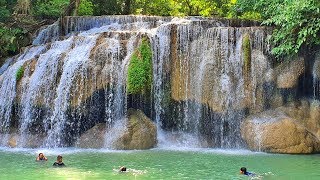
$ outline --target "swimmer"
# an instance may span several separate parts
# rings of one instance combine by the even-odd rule
[[[52,165],[55,166],[61,166],[61,167],[66,165],[62,162],[62,156],[60,155],[57,156],[57,161]]]
[[[45,157],[43,153],[39,153],[38,158],[37,156],[36,161],[47,161],[48,160],[47,157]]]
[[[127,170],[125,166],[121,166],[123,167],[120,167],[119,172],[126,172]]]
[[[241,174],[249,176],[253,176],[256,174],[248,172],[246,168],[245,167],[241,167],[240,171],[240,175]]]

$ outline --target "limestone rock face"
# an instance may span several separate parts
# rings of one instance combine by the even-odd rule
[[[126,130],[127,131],[123,131],[123,133],[115,143],[115,148],[118,149],[122,149],[126,150],[133,149],[147,149],[155,147],[157,140],[156,126],[141,110],[137,110],[129,109],[128,112],[128,118]]]
[[[114,149],[128,150],[133,149],[147,149],[155,147],[156,143],[157,143],[156,126],[141,110],[128,109],[128,118],[123,123],[120,128],[116,125],[110,128],[106,128],[106,125],[103,123],[98,124],[81,135],[77,143],[77,146],[83,148],[100,148],[104,147],[106,141],[108,145],[108,140],[104,140],[109,136],[111,140],[109,140],[110,147]]]
[[[299,58],[297,59],[289,62],[285,62],[276,68],[277,76],[277,87],[280,88],[292,88],[297,86],[300,75],[305,71],[305,67],[304,60],[303,58]]]
[[[248,147],[253,150],[258,150],[267,152],[278,153],[315,153],[320,151],[320,142],[318,138],[307,128],[297,120],[290,117],[284,112],[279,108],[275,110],[266,111],[258,115],[253,116],[249,117],[245,120],[241,126],[241,134],[243,138],[247,143]]]
[[[231,52],[223,52],[225,48],[221,47],[219,42],[217,45],[215,41],[202,46],[208,46],[208,49],[204,48],[203,51],[196,51],[191,49],[197,47],[203,37],[199,37],[199,40],[194,40],[190,46],[190,55],[187,55],[176,52],[173,54],[171,67],[171,96],[174,101],[186,101],[191,100],[208,106],[215,112],[224,112],[227,108],[240,109],[249,108],[256,112],[262,111],[263,103],[262,97],[264,93],[262,87],[263,83],[274,80],[273,74],[269,60],[261,50],[254,49],[250,52],[251,62],[248,66],[250,67],[247,73],[243,70],[244,62],[240,61],[233,57],[228,60],[225,59],[224,55]],[[227,34],[223,34],[228,31],[221,29],[213,29],[212,31],[220,35],[228,35],[232,40],[234,31]],[[213,50],[211,49],[219,49],[219,51]],[[193,59],[187,59],[193,56]],[[268,77],[265,77],[268,71]],[[231,104],[227,103],[232,100]]]

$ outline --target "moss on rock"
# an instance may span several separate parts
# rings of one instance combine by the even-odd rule
[[[151,89],[152,83],[152,51],[151,49],[149,40],[147,38],[143,38],[141,43],[139,47],[136,49],[131,58],[131,59],[128,70],[127,87],[127,93],[130,94],[143,94],[147,91]]]
[[[249,75],[251,70],[251,47],[250,38],[249,34],[245,34],[243,37],[242,44],[243,55],[244,63],[243,69],[245,74]]]

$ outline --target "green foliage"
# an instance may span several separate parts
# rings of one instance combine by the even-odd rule
[[[263,24],[272,26],[276,27],[272,35],[272,42],[274,46],[272,53],[279,57],[285,55],[293,55],[297,53],[302,46],[309,46],[316,45],[320,44],[320,0],[307,0],[309,1],[301,0],[262,0],[258,1],[252,0],[239,0],[237,7],[243,12],[253,11],[260,13],[263,20]]]
[[[89,0],[81,0],[78,10],[78,15],[81,16],[89,15],[93,15],[93,5],[91,1]]]
[[[17,82],[23,77],[24,73],[24,67],[22,66],[20,66],[16,73],[16,80]]]
[[[240,16],[237,18],[248,20],[261,20],[261,14],[257,12],[251,11],[247,12],[245,12]]]
[[[93,10],[93,15],[110,15],[121,14],[122,12],[122,11],[124,0],[92,0],[92,4],[94,5]]]
[[[245,73],[249,73],[251,70],[251,51],[250,36],[247,34],[246,33],[243,37],[242,43],[242,47],[244,62],[244,71]]]
[[[192,15],[209,16],[223,16],[227,17],[229,12],[233,7],[236,1],[237,0],[155,0],[151,1],[147,0],[133,0],[132,3],[131,13],[137,14],[154,15],[169,16],[167,15],[176,16],[188,16]]]
[[[41,18],[56,19],[63,13],[65,8],[66,8],[69,3],[69,0],[50,0],[46,1],[38,0],[35,5],[34,12],[35,15],[41,17]]]
[[[165,16],[169,16],[171,11],[171,1],[165,0],[155,0],[151,1],[145,0],[135,0],[133,4],[132,5],[132,13],[135,14],[155,15]]]
[[[143,39],[140,46],[139,47],[134,53],[131,58],[131,59],[128,70],[127,90],[128,94],[144,94],[146,91],[151,89],[152,79],[152,53],[150,45],[150,43],[147,39]]]
[[[7,5],[6,0],[0,0],[0,22],[5,22],[10,16],[10,12],[8,8],[7,9]]]
[[[20,41],[22,41],[25,37],[27,32],[24,30],[20,28],[13,28],[1,27],[0,30],[0,58],[1,56],[4,57],[10,55],[16,54],[18,51],[20,47]]]

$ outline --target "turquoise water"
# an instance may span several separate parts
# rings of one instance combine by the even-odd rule
[[[97,150],[63,149],[56,149],[52,150],[42,149],[16,149],[0,148],[0,180],[23,179],[52,179],[56,180],[109,179],[281,179],[320,179],[320,155],[287,155],[256,153],[244,150],[238,151],[234,151],[203,149],[193,149],[173,150],[157,149],[142,151],[119,151]],[[66,165],[66,168],[55,168],[51,166],[59,153],[63,156],[63,160]],[[250,178],[239,174],[239,170],[241,166],[245,166],[249,171],[257,174],[257,176]],[[40,152],[44,152],[49,160],[46,162],[35,162],[36,155]],[[120,166],[126,166],[129,170],[125,173],[120,173],[117,171]]]

